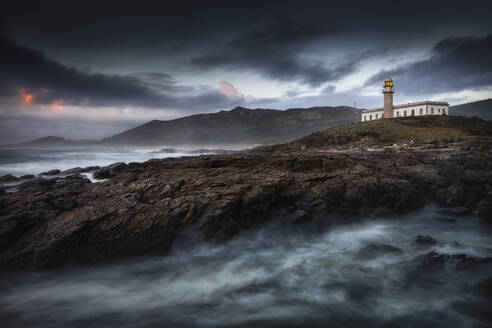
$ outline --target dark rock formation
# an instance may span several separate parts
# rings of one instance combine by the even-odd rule
[[[35,178],[35,175],[31,174],[27,174],[22,176],[19,178],[22,180],[27,180]]]
[[[20,181],[20,179],[10,174],[5,175],[0,177],[0,182],[7,182],[7,183],[11,182],[15,182]]]
[[[103,179],[110,178],[115,176],[123,170],[126,166],[126,164],[122,162],[118,162],[105,167],[103,167],[94,172],[93,177],[96,179]]]
[[[53,170],[48,170],[50,171],[40,173],[39,175],[46,175],[44,176],[57,175],[61,173],[62,172],[58,169],[51,169]]]
[[[94,184],[78,174],[50,179],[38,178],[19,184],[19,192],[0,194],[0,267],[5,268],[49,267],[69,263],[98,263],[113,259],[132,256],[164,253],[169,250],[177,234],[191,228],[205,240],[219,241],[229,238],[241,230],[258,226],[280,211],[288,212],[284,219],[286,224],[306,222],[314,218],[328,220],[334,215],[347,219],[372,213],[382,214],[412,211],[434,201],[453,207],[461,206],[470,211],[489,213],[492,198],[490,161],[492,141],[487,137],[431,142],[425,140],[410,143],[406,140],[388,143],[377,143],[373,139],[355,138],[349,144],[341,144],[332,136],[350,134],[337,127],[288,144],[255,149],[249,153],[173,158],[128,164],[118,163],[96,170],[94,177],[109,180]],[[448,259],[432,253],[424,261],[423,267],[438,267]],[[474,184],[466,183],[467,169],[476,170],[480,179],[473,178]],[[428,246],[436,242],[430,237],[422,237],[415,242]],[[386,246],[373,246],[376,253],[397,251]],[[365,128],[370,124],[346,125],[347,130]],[[395,120],[396,124],[416,124],[414,118],[407,120]],[[453,259],[465,264],[467,259]],[[486,126],[472,132],[485,131]]]
[[[429,236],[418,235],[414,242],[414,243],[419,246],[423,246],[428,247],[433,246],[437,244],[437,241],[433,238]]]

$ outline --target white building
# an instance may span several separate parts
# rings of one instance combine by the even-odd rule
[[[362,111],[361,116],[361,121],[369,121],[384,118],[390,118],[412,116],[439,115],[449,115],[449,104],[446,102],[428,101],[424,101],[393,106],[393,95],[394,91],[393,86],[393,81],[387,78],[384,82],[383,92],[384,98],[384,107]]]

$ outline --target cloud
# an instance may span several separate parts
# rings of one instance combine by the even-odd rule
[[[230,83],[225,81],[221,81],[219,84],[219,90],[223,93],[230,98],[237,99],[243,99],[248,103],[253,101],[257,99],[254,96],[250,95],[246,95],[246,96],[237,89]]]
[[[2,90],[0,90],[0,97],[10,97],[14,99],[20,95],[24,103],[60,107],[60,104],[76,106],[103,107],[111,106],[118,107],[127,107],[132,106],[161,109],[171,108],[176,109],[205,111],[233,106],[246,101],[246,99],[231,99],[217,90],[209,89],[196,89],[190,86],[179,86],[170,75],[161,73],[145,73],[134,75],[113,75],[87,72],[63,65],[47,57],[42,53],[19,44],[7,37],[0,34],[0,76],[2,83]]]
[[[303,20],[282,19],[266,26],[258,26],[251,30],[238,35],[227,43],[218,51],[214,50],[214,53],[196,57],[190,62],[193,66],[205,70],[219,68],[251,69],[269,78],[284,81],[297,81],[315,87],[329,81],[335,81],[354,71],[358,62],[352,58],[333,64],[329,68],[319,60],[309,59],[304,56],[306,51],[317,43],[327,38],[341,33],[340,28],[336,25],[325,22],[321,23],[311,22]]]
[[[492,33],[482,38],[473,37],[455,38],[446,38],[435,44],[428,59],[398,67],[389,73],[395,81],[395,86],[401,94],[414,95],[426,95],[470,89],[478,90],[492,86]],[[386,75],[386,71],[382,71],[369,78],[365,85],[381,84]]]

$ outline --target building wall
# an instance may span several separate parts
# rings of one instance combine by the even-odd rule
[[[414,106],[402,108],[398,108],[394,109],[394,117],[416,116],[435,115],[440,115],[449,114],[449,110],[448,106],[438,105],[420,105],[418,106]]]
[[[381,111],[368,113],[362,113],[362,121],[367,121],[379,119],[383,118],[383,114],[384,112],[382,109]]]
[[[439,105],[431,105],[425,104],[427,105],[409,106],[411,107],[397,108],[393,109],[393,117],[419,116],[434,115],[449,115],[449,106]],[[384,110],[379,110],[381,111],[367,113],[361,112],[361,121],[369,121],[383,118]]]

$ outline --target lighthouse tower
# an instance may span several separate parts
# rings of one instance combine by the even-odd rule
[[[384,96],[383,117],[386,118],[392,118],[393,116],[393,95],[394,91],[393,86],[393,80],[389,78],[385,79],[384,84],[382,91]]]

